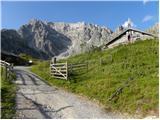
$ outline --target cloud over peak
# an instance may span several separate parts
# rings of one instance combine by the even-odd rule
[[[121,25],[125,28],[129,27],[128,26],[132,27],[136,27],[136,25],[132,22],[130,18],[128,18],[128,20],[123,23],[125,24]]]
[[[142,22],[147,22],[153,19],[153,16],[149,15],[147,15],[143,18]]]

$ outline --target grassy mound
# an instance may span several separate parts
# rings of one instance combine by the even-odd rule
[[[15,110],[15,103],[16,91],[16,87],[12,82],[12,81],[15,77],[15,75],[14,74],[10,74],[9,78],[6,78],[6,72],[4,67],[1,67],[1,77],[0,81],[1,85],[0,84],[1,88],[1,118],[4,119],[10,119],[14,117],[16,111]]]
[[[151,114],[156,116],[158,113],[158,102],[159,104],[158,95],[159,95],[158,90],[159,86],[158,75],[159,64],[158,57],[158,40],[147,40],[145,41],[139,41],[133,44],[127,45],[122,45],[117,47],[113,49],[109,49],[104,51],[100,51],[96,50],[90,53],[81,54],[79,55],[73,56],[65,60],[62,60],[58,62],[68,61],[69,63],[88,62],[88,72],[85,70],[77,71],[73,71],[70,77],[69,81],[62,80],[58,80],[50,77],[49,66],[49,61],[41,62],[39,64],[32,67],[32,71],[39,75],[52,85],[60,86],[73,92],[82,95],[87,96],[88,98],[96,100],[103,104],[107,109],[122,112],[126,112],[133,115],[135,114],[139,114],[143,116]],[[127,84],[121,92],[111,100],[109,102],[109,99],[114,93],[118,88],[122,87],[126,82]]]

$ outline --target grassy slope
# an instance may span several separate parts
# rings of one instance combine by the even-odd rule
[[[14,110],[15,104],[16,88],[14,84],[11,81],[15,76],[12,74],[7,80],[5,76],[6,71],[5,73],[5,68],[1,67],[1,80],[0,78],[1,82],[0,80],[1,84],[1,107],[2,105],[1,113],[1,118],[3,119],[7,119],[5,118],[9,119],[14,117],[15,113],[15,108]]]
[[[52,85],[56,85],[67,89],[75,93],[87,96],[88,98],[97,100],[101,103],[105,105],[106,109],[115,110],[122,112],[126,112],[130,114],[139,114],[143,116],[147,114],[157,114],[158,110],[158,90],[159,86],[158,77],[158,67],[159,69],[158,60],[158,40],[148,40],[144,41],[140,41],[130,45],[125,45],[121,46],[101,52],[95,51],[95,52],[78,55],[68,58],[67,61],[70,63],[74,63],[88,61],[89,63],[89,71],[86,73],[83,71],[74,72],[71,77],[70,81],[61,80],[57,80],[49,76],[49,61],[42,62],[32,67],[32,71],[39,75],[47,81]],[[129,82],[129,87],[126,87],[120,95],[110,102],[109,103],[108,98],[114,93],[116,89],[123,85],[125,81],[129,79],[129,78],[133,78],[133,80]],[[102,65],[100,65],[100,58],[103,60]]]

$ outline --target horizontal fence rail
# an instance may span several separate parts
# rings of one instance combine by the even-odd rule
[[[72,71],[85,69],[85,67],[88,71],[88,63],[77,63],[75,64],[69,64],[68,68],[70,72],[71,71],[72,73]]]
[[[51,61],[50,68],[51,76],[53,76],[55,78],[68,80],[70,73],[77,70],[81,70],[86,68],[88,72],[88,63],[80,63],[68,64],[67,62],[63,63],[52,63]]]

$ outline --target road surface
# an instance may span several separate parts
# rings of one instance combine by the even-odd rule
[[[88,118],[123,118],[112,113],[104,111],[100,106],[95,103],[91,102],[85,98],[81,97],[65,91],[57,88],[57,87],[50,86],[46,83],[40,78],[34,74],[30,72],[29,71],[26,67],[14,67],[17,77],[17,78],[15,82],[17,84],[18,90],[17,88],[16,103],[16,118],[23,119],[21,118],[30,119],[38,119],[36,118],[43,119],[52,118],[54,119],[61,118],[65,119],[70,118],[81,118],[79,119]]]

